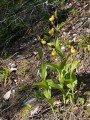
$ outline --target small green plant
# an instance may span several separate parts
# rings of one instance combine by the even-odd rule
[[[21,76],[25,76],[26,72],[28,68],[28,60],[24,59],[21,64],[19,68],[18,69],[18,74]]]
[[[85,101],[83,97],[80,97],[79,100],[79,104],[83,105]]]
[[[7,50],[3,50],[2,56],[4,59],[8,58],[8,51]]]
[[[5,69],[1,69],[0,72],[0,77],[2,81],[0,81],[1,82],[5,81],[3,82],[5,83],[9,80],[10,80],[9,76],[11,72],[11,70],[7,68],[3,68]]]
[[[63,53],[60,46],[59,42],[59,38],[57,37],[56,37],[53,42],[48,43],[48,46],[52,47],[50,48],[55,48],[56,51],[58,56],[60,56],[61,61],[63,58]]]
[[[69,12],[73,15],[75,15],[80,11],[73,9]]]
[[[48,101],[52,108],[54,107],[52,107],[53,105],[53,101],[54,101],[51,94],[53,89],[59,89],[61,91],[62,95],[62,100],[65,105],[66,103],[66,99],[69,98],[71,103],[73,104],[74,102],[74,100],[76,92],[75,88],[77,84],[77,79],[74,73],[74,71],[79,62],[80,61],[74,61],[73,63],[69,63],[67,62],[68,58],[67,59],[58,64],[46,63],[42,63],[41,67],[40,68],[40,73],[41,81],[34,84],[39,86],[43,89],[41,89],[41,94],[43,94],[44,98]],[[47,75],[48,73],[47,68],[55,72],[57,72],[58,80],[58,82],[54,81],[56,80],[48,79]]]
[[[40,78],[41,78],[40,82],[35,82],[37,83],[33,84],[40,87],[39,91],[36,92],[36,95],[40,98],[42,98],[46,100],[50,105],[52,109],[53,110],[54,110],[53,107],[54,99],[52,95],[53,91],[59,89],[62,94],[62,99],[61,99],[64,105],[66,104],[66,100],[69,99],[70,103],[74,105],[75,95],[77,92],[75,88],[76,88],[77,84],[77,79],[75,74],[74,71],[77,66],[79,62],[79,61],[74,60],[70,62],[69,61],[71,58],[72,60],[72,54],[75,54],[76,52],[76,50],[72,44],[70,47],[70,43],[66,40],[67,41],[63,41],[67,43],[60,42],[60,37],[58,35],[58,31],[64,24],[65,23],[61,23],[59,26],[58,23],[56,27],[54,24],[54,22],[57,21],[57,15],[52,15],[49,19],[49,21],[52,26],[52,27],[48,32],[48,34],[53,38],[52,42],[51,40],[46,42],[45,41],[43,41],[43,45],[46,45],[47,42],[47,44],[51,51],[52,49],[52,56],[57,56],[55,57],[59,58],[59,63],[46,63],[46,62],[41,64],[40,71],[39,70]],[[65,49],[65,44],[69,49],[69,45],[71,50],[70,53],[71,54],[64,55]],[[39,48],[38,50],[38,54],[41,59],[43,57],[43,53],[42,48]],[[57,76],[52,78],[52,77],[53,76],[49,76],[49,78],[48,78],[48,74],[50,70],[50,75],[55,72]],[[41,37],[37,38],[40,40],[41,40]]]
[[[42,87],[41,88],[41,92],[37,92],[38,97],[42,98],[46,100],[47,100],[53,110],[53,100],[51,96],[51,89],[52,89],[50,85],[49,84],[50,82],[48,81],[52,81],[46,78],[47,76],[47,72],[46,68],[47,64],[46,63],[42,63],[41,67],[40,68],[40,73],[41,81],[34,84],[35,85]]]

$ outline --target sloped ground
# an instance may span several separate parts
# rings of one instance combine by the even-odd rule
[[[27,112],[27,117],[22,117],[21,113],[20,112],[23,106],[25,100],[26,100],[30,99],[34,97],[33,92],[37,89],[32,86],[34,82],[39,80],[38,71],[39,66],[41,62],[36,53],[39,46],[41,46],[41,45],[37,39],[38,32],[39,30],[39,34],[42,33],[42,26],[44,25],[42,21],[39,22],[35,23],[36,24],[32,26],[32,30],[31,32],[30,27],[27,31],[23,32],[22,31],[23,37],[14,39],[18,39],[13,42],[13,43],[9,50],[9,54],[10,56],[5,60],[4,61],[1,57],[0,60],[0,68],[9,68],[12,63],[16,64],[17,70],[16,72],[11,72],[9,78],[10,80],[5,82],[5,81],[1,84],[0,85],[0,111],[1,111],[0,115],[2,119],[11,120],[40,120],[89,120],[90,118],[90,111],[86,112],[85,111],[85,106],[90,103],[90,51],[83,51],[83,49],[78,43],[76,47],[77,47],[78,51],[74,58],[78,57],[81,61],[81,63],[79,66],[76,71],[77,73],[78,80],[82,81],[85,83],[77,89],[80,95],[81,96],[85,96],[85,105],[80,106],[77,108],[73,108],[73,109],[68,106],[64,107],[61,103],[58,107],[60,108],[61,113],[59,114],[51,112],[50,108],[46,103],[36,100],[34,107],[38,105],[40,106],[39,110],[36,116],[34,116],[30,117],[30,112],[31,111]],[[90,21],[89,15],[90,13],[90,8],[89,10],[90,5],[88,0],[72,1],[69,0],[67,4],[66,5],[67,8],[71,6],[77,11],[74,14],[72,11],[71,15],[69,12],[68,15],[64,12],[61,17],[65,17],[67,18],[63,21],[64,25],[60,28],[60,33],[59,33],[62,38],[62,42],[67,39],[70,41],[73,40],[77,41],[83,38],[85,38],[88,44],[90,45],[90,25],[89,27]],[[51,51],[47,49],[47,46],[42,46],[45,54],[43,59],[44,61],[55,62],[56,58],[51,56]],[[4,101],[3,96],[9,89],[13,91],[9,100],[5,100]],[[55,94],[56,99],[58,99],[58,94]],[[28,13],[27,16],[28,18]]]

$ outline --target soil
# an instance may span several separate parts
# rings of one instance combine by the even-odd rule
[[[27,117],[25,118],[21,116],[20,115],[20,111],[22,108],[25,100],[35,97],[33,93],[38,89],[33,85],[35,82],[40,80],[39,74],[38,73],[40,65],[43,59],[44,61],[53,62],[57,62],[56,57],[51,55],[51,51],[46,47],[48,46],[41,45],[39,41],[37,39],[37,35],[32,35],[29,30],[25,31],[27,32],[23,31],[22,36],[23,37],[17,38],[12,42],[8,52],[10,56],[6,59],[0,58],[0,69],[6,68],[10,68],[10,64],[15,64],[17,69],[16,71],[11,72],[9,76],[9,80],[5,80],[1,83],[0,84],[0,120],[90,120],[90,107],[87,111],[86,106],[90,104],[90,51],[86,50],[87,51],[83,51],[83,49],[80,45],[76,46],[78,51],[73,57],[74,60],[76,58],[81,60],[80,64],[76,70],[76,74],[79,82],[79,84],[77,88],[78,92],[78,96],[80,96],[85,98],[85,103],[86,104],[73,106],[73,109],[70,105],[64,106],[61,104],[58,105],[59,110],[60,108],[60,113],[53,113],[49,105],[43,101],[39,100],[37,100],[34,106],[34,107],[38,105],[40,106],[40,109],[36,115],[32,116],[30,116],[30,112],[27,112]],[[74,15],[73,14],[69,14],[64,22],[64,26],[61,27],[60,32],[60,36],[62,37],[62,41],[68,39],[68,41],[76,40],[77,41],[85,37],[87,42],[90,46],[90,18],[90,5],[88,0],[84,0],[74,1],[69,0],[66,4],[67,7],[72,6],[74,6],[74,9],[78,10],[79,12]],[[37,52],[38,47],[42,47],[43,48],[44,56],[42,60],[38,57]],[[4,101],[3,96],[9,90],[13,91],[11,95],[9,100],[5,100]],[[38,27],[40,28],[37,27],[37,31],[44,25],[41,21],[31,28],[33,29],[33,30],[36,34],[36,26],[40,26]],[[57,100],[60,93],[57,92],[54,96]],[[77,104],[78,102],[78,97],[77,98]],[[69,52],[67,51],[68,52],[64,54],[66,54]]]

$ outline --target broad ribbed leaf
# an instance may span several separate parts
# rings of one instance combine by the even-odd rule
[[[61,72],[64,68],[66,65],[66,60],[64,60],[60,65],[59,71]]]
[[[60,50],[59,39],[57,37],[55,40],[55,48],[58,50]]]
[[[42,58],[43,56],[43,52],[41,46],[40,48],[39,46],[38,51],[39,58]]]
[[[71,66],[71,74],[77,66],[79,62],[80,61],[74,61]]]
[[[47,63],[47,67],[51,68],[51,69],[55,70],[56,69],[59,73],[60,65],[61,64],[53,64]]]
[[[47,74],[46,67],[46,63],[42,63],[41,67],[40,68],[40,76],[44,81],[46,78]]]
[[[39,86],[41,86],[43,88],[48,89],[49,85],[48,87],[48,84],[46,80],[42,80],[41,82],[34,83],[34,85]]]
[[[51,90],[49,89],[47,90],[46,88],[43,92],[45,96],[47,99],[51,99]]]
[[[57,89],[61,90],[62,93],[63,90],[63,86],[57,83],[53,82],[53,80],[48,80],[48,85],[55,89]]]
[[[52,47],[53,46],[55,46],[55,43],[53,42],[49,42],[51,43],[47,43],[48,45]]]

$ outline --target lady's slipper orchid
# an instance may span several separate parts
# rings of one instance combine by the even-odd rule
[[[43,39],[41,39],[41,42],[44,46],[46,43],[47,42]]]
[[[57,53],[55,49],[55,47],[52,51],[52,56],[55,56]]]
[[[50,35],[54,35],[55,29],[53,27],[49,32]]]
[[[72,46],[71,47],[71,53],[74,53],[72,54],[76,53],[76,49]]]
[[[55,16],[53,14],[50,19],[49,17],[49,21],[52,22],[55,20]]]

